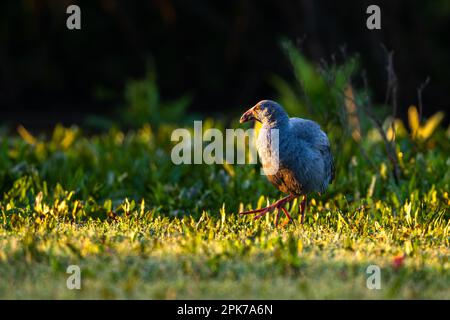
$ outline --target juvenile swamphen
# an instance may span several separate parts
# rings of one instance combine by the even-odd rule
[[[262,126],[256,141],[256,148],[265,173],[271,183],[288,196],[267,207],[261,209],[244,212],[240,214],[258,214],[255,219],[259,218],[267,213],[277,209],[276,225],[282,209],[289,220],[293,220],[284,206],[297,197],[303,196],[303,200],[299,204],[299,211],[301,215],[301,222],[304,223],[307,194],[313,192],[324,192],[334,178],[334,168],[333,159],[330,149],[330,144],[327,136],[316,122],[300,118],[290,118],[283,108],[276,102],[269,100],[262,100],[243,114],[240,119],[241,123],[253,120],[261,122]],[[271,143],[274,139],[274,132],[278,133],[278,144]],[[279,129],[276,132],[270,129]],[[274,172],[273,168],[278,168]]]

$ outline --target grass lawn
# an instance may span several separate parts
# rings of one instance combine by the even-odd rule
[[[347,148],[338,162],[337,180],[325,195],[311,195],[305,225],[299,225],[296,204],[290,210],[297,222],[275,227],[273,214],[258,220],[236,214],[241,209],[261,206],[282,196],[267,181],[256,166],[219,165],[175,166],[170,160],[170,125],[151,130],[149,126],[127,133],[112,128],[109,132],[88,136],[78,129],[58,126],[50,136],[34,136],[23,128],[19,128],[19,134],[2,135],[0,141],[0,299],[52,298],[76,299],[105,298],[170,299],[175,298],[202,299],[225,298],[303,299],[316,298],[351,299],[450,298],[449,200],[450,160],[448,141],[443,130],[437,131],[433,146],[414,144],[407,138],[399,142],[402,178],[399,184],[394,183],[380,141],[367,142],[367,149],[378,170],[371,167],[357,151]],[[69,290],[66,285],[68,265],[79,265],[81,272],[81,290]],[[381,289],[368,290],[366,282],[370,274],[366,272],[369,265],[377,265],[380,269]]]

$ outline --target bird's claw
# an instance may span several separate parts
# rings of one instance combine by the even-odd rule
[[[290,201],[293,199],[293,196],[288,196],[286,197],[275,202],[275,203],[264,208],[248,211],[239,213],[242,215],[253,214],[258,213],[254,218],[254,220],[261,218],[264,215],[269,212],[273,212],[276,208],[278,210],[277,215],[275,218],[275,223],[277,227],[280,214],[280,210],[282,210],[285,214],[288,219],[287,223],[283,224],[283,226],[290,222],[291,221],[293,221],[292,217],[291,217],[284,206]]]

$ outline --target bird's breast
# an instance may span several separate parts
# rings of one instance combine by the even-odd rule
[[[263,127],[260,131],[256,143],[256,145],[259,157],[265,173],[267,175],[274,175],[279,168],[284,167],[283,158],[286,158],[284,153],[287,148],[284,141],[281,130],[275,130],[268,128]]]

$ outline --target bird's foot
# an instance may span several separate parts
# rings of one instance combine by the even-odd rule
[[[278,223],[278,219],[280,215],[280,210],[282,210],[288,218],[290,222],[292,219],[287,211],[284,207],[287,203],[294,199],[294,196],[290,195],[277,201],[271,205],[268,206],[264,208],[248,211],[239,213],[242,215],[253,214],[257,214],[254,218],[255,220],[260,218],[265,215],[265,214],[273,211],[277,209],[278,211],[275,222],[277,227]]]
[[[289,214],[285,207],[282,207],[278,209],[278,212],[275,221],[275,226],[278,227],[279,218],[281,214],[281,211],[285,212],[284,213],[288,219],[287,221],[282,224],[282,228],[283,227],[289,223],[291,221],[295,222]]]

